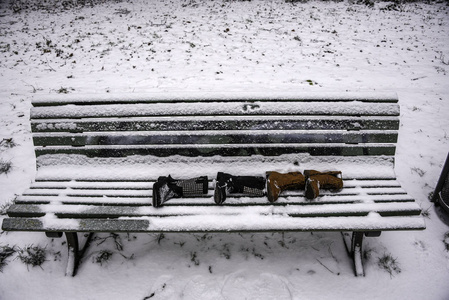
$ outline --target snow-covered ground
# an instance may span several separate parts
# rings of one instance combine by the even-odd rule
[[[67,93],[132,93],[208,91],[255,92],[393,91],[398,93],[401,107],[401,126],[396,158],[396,173],[402,185],[426,211],[426,230],[418,232],[385,232],[378,238],[366,238],[366,278],[355,278],[339,233],[209,234],[176,234],[154,235],[142,234],[98,235],[89,249],[76,277],[63,277],[67,252],[63,239],[49,239],[38,233],[0,233],[0,247],[24,248],[31,245],[45,248],[46,260],[40,267],[27,267],[15,254],[7,258],[0,274],[0,299],[356,299],[449,299],[449,238],[444,238],[449,229],[436,215],[428,198],[436,184],[449,148],[449,6],[444,3],[409,3],[375,2],[373,6],[354,2],[309,1],[288,3],[283,0],[228,1],[223,0],[100,1],[11,0],[0,4],[0,160],[2,164],[12,163],[8,174],[0,174],[0,204],[3,213],[7,205],[31,183],[35,173],[35,162],[29,124],[30,99],[36,95]],[[383,265],[391,268],[390,273],[378,262],[387,256],[395,259]],[[15,146],[4,140],[12,138]]]

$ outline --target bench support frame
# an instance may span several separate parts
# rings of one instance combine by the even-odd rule
[[[64,232],[66,238],[68,249],[68,257],[66,269],[65,274],[67,276],[75,276],[84,254],[89,246],[92,238],[95,232],[89,232],[82,248],[78,245],[80,245],[77,232]],[[46,232],[46,236],[50,238],[58,238],[62,237],[62,232]]]
[[[371,237],[377,237],[381,235],[381,231],[365,232],[359,231],[355,231],[351,233],[347,232],[341,232],[345,246],[349,256],[353,259],[354,276],[361,277],[365,276],[363,264],[363,246],[364,236]],[[79,247],[78,232],[64,232],[66,238],[68,249],[68,257],[65,275],[68,276],[75,276],[84,254],[89,246],[93,236],[94,232],[87,233],[86,239],[82,248]],[[46,232],[46,236],[50,238],[58,238],[62,237],[63,232]]]
[[[363,264],[363,246],[364,236],[371,237],[377,237],[381,235],[381,231],[365,232],[355,231],[351,234],[347,232],[342,232],[343,240],[345,244],[348,255],[353,259],[353,263],[355,276],[365,276]]]

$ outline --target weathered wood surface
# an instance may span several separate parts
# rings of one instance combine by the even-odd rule
[[[165,204],[163,210],[151,207],[152,185],[155,181],[120,182],[64,181],[48,181],[36,182],[18,198],[8,211],[9,218],[34,218],[26,221],[9,220],[4,223],[5,230],[28,230],[35,225],[35,230],[56,231],[63,230],[76,231],[75,228],[80,226],[79,220],[91,219],[100,224],[101,219],[108,220],[106,228],[102,225],[93,231],[109,230],[116,224],[113,231],[127,231],[123,227],[126,222],[108,222],[112,219],[130,218],[146,225],[146,229],[140,227],[139,231],[157,231],[148,224],[158,223],[162,217],[168,226],[156,230],[172,231],[171,226],[175,226],[180,232],[184,221],[188,229],[189,220],[195,216],[201,220],[216,215],[233,219],[253,219],[241,231],[260,231],[289,230],[306,231],[310,229],[313,222],[318,222],[313,230],[335,230],[348,229],[365,231],[376,230],[405,230],[422,228],[424,224],[419,216],[422,210],[395,180],[347,180],[345,184],[345,188],[337,193],[330,191],[323,191],[318,199],[308,201],[300,191],[284,192],[278,201],[272,204],[263,197],[250,197],[243,195],[231,195],[222,206],[216,206],[213,200],[213,181],[209,185],[209,193],[200,198],[189,198],[173,199]],[[210,222],[200,221],[205,231],[226,231],[223,227],[223,223],[210,218]],[[279,222],[264,226],[268,218],[276,217]],[[367,217],[367,222],[361,222],[359,217]],[[300,218],[308,218],[304,225]],[[373,215],[378,216],[369,221]]]

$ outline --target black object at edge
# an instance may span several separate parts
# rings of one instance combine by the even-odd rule
[[[443,168],[439,179],[433,194],[431,201],[435,203],[435,205],[441,206],[448,215],[449,213],[449,198],[447,193],[442,193],[443,189],[445,190],[449,189],[449,153],[448,155]]]

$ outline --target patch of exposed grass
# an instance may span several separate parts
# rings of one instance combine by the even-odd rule
[[[191,262],[193,262],[196,266],[200,265],[200,262],[198,258],[197,259],[197,255],[196,252],[191,252],[190,255]]]
[[[425,209],[422,210],[421,215],[426,218],[430,219],[431,215],[430,210],[430,206],[429,208]]]
[[[62,87],[59,89],[55,91],[59,94],[66,94],[70,93],[70,92],[75,90],[74,88],[68,87]]]
[[[3,268],[7,265],[7,263],[6,259],[16,253],[16,250],[14,246],[12,247],[11,247],[8,245],[4,246],[0,246],[0,272],[3,272]]]
[[[12,148],[18,145],[14,142],[13,138],[3,138],[1,142],[0,140],[0,147],[5,148]]]
[[[8,201],[5,203],[0,205],[0,215],[6,215],[8,209],[13,203],[13,201]]]
[[[390,254],[385,253],[382,257],[379,257],[378,262],[378,266],[390,274],[390,277],[394,276],[395,274],[399,274],[401,271],[396,258],[395,258]]]
[[[0,174],[7,174],[11,171],[13,167],[12,168],[12,163],[11,161],[7,161],[3,159],[0,159]]]
[[[94,258],[93,256],[93,261],[96,263],[100,264],[101,266],[109,261],[113,254],[111,251],[105,250],[101,250]]]
[[[445,246],[446,251],[449,251],[449,232],[446,232],[444,236],[443,242]]]
[[[27,269],[30,265],[34,267],[38,266],[42,268],[41,266],[46,260],[46,249],[40,246],[36,246],[30,245],[23,248],[19,248],[18,253],[18,257],[20,261],[27,265]]]
[[[45,1],[21,0],[11,0],[9,5],[10,9],[15,13],[19,13],[23,11],[45,11],[49,13],[54,13],[74,9],[86,7],[93,7],[100,4],[104,3],[108,0],[88,0],[66,1],[49,0]],[[122,0],[114,0],[110,2],[119,3],[123,1]]]

